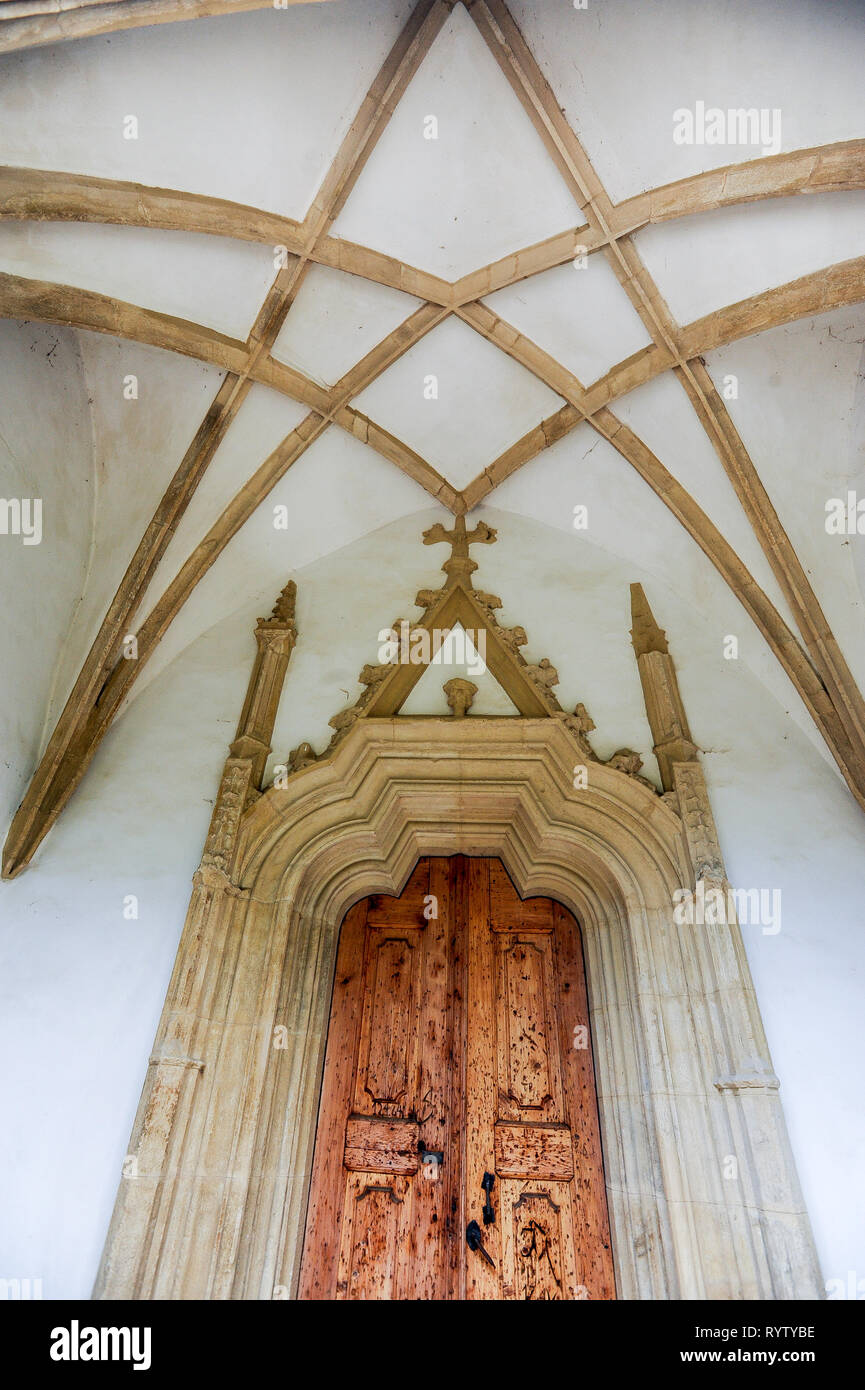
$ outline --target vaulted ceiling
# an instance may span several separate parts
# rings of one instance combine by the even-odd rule
[[[86,582],[57,678],[62,707],[6,840],[3,874],[19,873],[62,810],[136,682],[213,567],[229,570],[241,535],[256,535],[272,560],[275,593],[299,557],[275,549],[273,502],[302,515],[316,555],[341,543],[343,513],[364,506],[361,532],[432,500],[457,515],[489,502],[533,516],[534,496],[555,498],[563,527],[591,488],[589,454],[600,446],[607,545],[635,553],[640,525],[612,456],[675,518],[681,551],[698,546],[738,600],[798,695],[852,793],[865,809],[861,539],[827,535],[824,505],[862,471],[865,411],[855,380],[865,361],[865,8],[809,1],[711,6],[623,4],[419,0],[325,0],[293,6],[148,0],[136,5],[36,1],[8,6],[0,38],[0,316],[74,330],[88,388],[94,455],[103,469]],[[780,151],[675,142],[673,111],[700,103],[781,111]],[[828,401],[841,373],[846,404],[837,435],[804,431],[773,387]],[[363,504],[340,480],[359,471],[369,484]],[[123,659],[122,640],[137,634],[137,660]],[[171,425],[151,438],[154,416]]]

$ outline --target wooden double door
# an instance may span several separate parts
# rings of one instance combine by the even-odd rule
[[[457,858],[420,860],[400,898],[376,896],[357,904],[345,917],[339,944],[299,1291],[306,1299],[611,1299],[615,1296],[582,950],[578,925],[567,910],[549,899],[521,900],[499,860]]]

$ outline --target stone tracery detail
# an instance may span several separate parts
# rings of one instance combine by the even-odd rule
[[[227,874],[251,775],[248,760],[229,759],[224,770],[201,862],[205,866],[211,866]]]
[[[560,720],[570,732],[582,757],[589,762],[601,762],[587,737],[596,726],[583,703],[578,703],[571,714],[562,708],[553,690],[559,683],[559,673],[548,656],[535,663],[527,662],[519,649],[529,643],[525,628],[520,625],[502,626],[496,612],[504,606],[499,595],[473,588],[472,576],[479,566],[470,553],[471,545],[495,543],[497,530],[481,520],[469,531],[463,515],[458,515],[451,530],[438,522],[423,533],[424,545],[448,543],[452,551],[441,567],[446,577],[439,589],[421,588],[414,599],[423,616],[413,621],[398,616],[389,627],[401,652],[410,651],[414,640],[435,631],[437,617],[449,632],[460,623],[484,631],[505,659],[497,680],[522,715],[540,715]],[[378,707],[401,661],[366,663],[357,677],[363,688],[353,703],[334,714],[328,722],[333,732],[325,751],[317,754],[306,741],[291,753],[286,764],[289,777],[332,754],[359,718],[380,717]],[[608,760],[608,765],[637,780],[658,795],[656,786],[641,774],[642,758],[631,749],[620,749]],[[397,714],[414,680],[386,713]],[[525,707],[528,689],[533,703],[531,710]],[[448,612],[448,604],[455,606],[455,613]]]
[[[679,762],[674,765],[675,786],[695,881],[704,880],[725,881],[726,875],[723,860],[709,801],[702,767],[696,762]]]
[[[121,1183],[95,1297],[170,1298],[178,1284],[198,1298],[271,1298],[274,1285],[293,1289],[303,1230],[303,1181],[296,1158],[314,1132],[318,1108],[317,1049],[326,1032],[333,952],[340,919],[360,890],[384,891],[401,881],[417,849],[501,854],[526,899],[543,886],[582,912],[590,974],[599,981],[599,1093],[611,1132],[612,1218],[618,1238],[616,1277],[623,1296],[638,1298],[816,1297],[820,1277],[738,926],[733,920],[713,928],[712,951],[730,982],[719,1001],[692,926],[678,926],[671,905],[689,878],[683,845],[708,868],[717,839],[698,762],[672,762],[686,825],[637,790],[639,754],[620,748],[576,796],[559,774],[594,723],[582,704],[573,710],[522,719],[367,719],[353,709],[334,717],[346,742],[288,802],[273,789],[242,810],[250,760],[229,757],[130,1144],[143,1180]],[[521,1297],[546,1300],[561,1297],[564,1252],[553,1200],[539,1191],[523,1193],[512,1227]],[[693,1026],[704,1039],[709,1065],[697,1074],[689,1048],[665,1050],[665,1039],[681,1026],[682,997],[658,986],[682,971]],[[731,1124],[743,1140],[742,1193],[719,1179]],[[636,1134],[628,1104],[620,1101],[622,1064],[629,1088],[647,1087],[644,1124]],[[647,1215],[642,1173],[662,1172],[664,1197]],[[705,1203],[680,1197],[716,1173],[711,1221]],[[657,1005],[646,1014],[634,984],[637,975],[656,991]],[[315,757],[309,744],[299,744],[289,761],[299,770]],[[187,1203],[202,1234],[193,1245],[184,1239]],[[257,1116],[255,1144],[240,1141],[249,1116]],[[772,1200],[762,1198],[767,1161],[772,1167]],[[373,697],[388,684],[384,677],[364,687]],[[438,824],[428,816],[430,794],[442,813]],[[257,1007],[270,1000],[263,1023]]]

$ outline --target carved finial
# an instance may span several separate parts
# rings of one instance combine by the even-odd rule
[[[539,663],[525,666],[525,673],[542,689],[547,692],[551,692],[553,686],[559,684],[559,677],[557,671],[548,658],[543,657]]]
[[[369,664],[365,664],[359,675],[358,679],[361,684],[368,687],[377,685],[388,675],[391,668],[386,665],[374,665]]]
[[[668,649],[665,632],[657,625],[642,587],[638,582],[630,585],[632,622],[631,635],[634,650],[637,657],[653,652],[668,654]]]
[[[302,742],[290,752],[287,763],[288,774],[292,774],[316,761],[317,757],[309,742]]]
[[[478,689],[474,683],[464,678],[458,677],[451,679],[442,686],[454,718],[463,718],[470,708]]]
[[[339,712],[328,721],[329,725],[339,734],[341,734],[353,725],[359,716],[357,708],[350,707]]]
[[[561,720],[572,733],[585,757],[593,761],[600,761],[590,743],[587,735],[596,727],[584,704],[578,703],[571,714],[561,710],[555,712],[555,717]]]
[[[456,516],[454,530],[446,530],[442,523],[437,523],[422,534],[424,544],[429,545],[444,542],[451,544],[452,552],[441,568],[448,574],[447,587],[452,587],[460,577],[471,587],[471,575],[479,566],[469,556],[469,545],[477,543],[491,544],[497,540],[497,532],[481,520],[471,531],[467,531],[464,514]]]
[[[651,781],[639,774],[644,762],[639,754],[630,748],[623,748],[618,750],[606,761],[606,765],[624,773],[649,789],[653,794],[658,795],[657,789]]]
[[[497,627],[498,634],[511,650],[516,652],[519,647],[527,644],[528,638],[525,630],[522,626],[518,625],[511,628],[507,628]]]
[[[596,729],[596,726],[586,708],[585,704],[579,702],[574,709],[572,718],[575,720],[575,726],[581,733],[586,734]]]
[[[639,773],[643,765],[640,755],[630,748],[622,748],[615,751],[607,761],[607,765],[628,775],[635,775]]]
[[[295,611],[297,587],[295,581],[289,580],[281,592],[273,608],[272,619],[288,622],[292,622],[295,617]]]

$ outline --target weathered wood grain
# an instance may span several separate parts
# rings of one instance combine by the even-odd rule
[[[400,898],[373,897],[356,906],[345,922],[338,955],[300,1288],[301,1298],[394,1299],[615,1298],[590,1043],[572,1062],[574,1018],[589,1022],[579,932],[570,914],[545,898],[522,903],[498,860],[456,858],[420,860]],[[538,953],[543,999],[506,991],[501,962],[528,947]],[[542,1050],[555,1097],[545,1083],[543,1108],[555,1110],[553,1122],[524,1118],[536,1110],[537,1084],[522,1085],[533,1056]],[[466,1245],[465,1226],[477,1219],[494,1268]],[[493,1222],[483,1223],[484,1173],[492,1173]],[[372,1100],[369,1075],[387,1078],[393,1095]],[[443,1165],[418,1164],[420,1147],[443,1153]],[[371,1099],[378,1113],[362,1115],[350,1107]],[[515,1078],[518,1097],[503,1094],[503,1077]],[[377,1028],[376,1015],[384,1007],[388,1028]],[[510,1103],[519,1119],[501,1118]],[[379,968],[385,952],[387,983]]]
[[[343,1164],[348,1171],[395,1173],[409,1175],[416,1173],[420,1162],[418,1150],[418,1122],[408,1119],[385,1119],[364,1115],[350,1115],[346,1125]]]
[[[496,1173],[501,1177],[522,1178],[571,1179],[574,1175],[574,1168],[571,1132],[568,1125],[542,1122],[511,1124],[498,1121],[495,1128]]]

